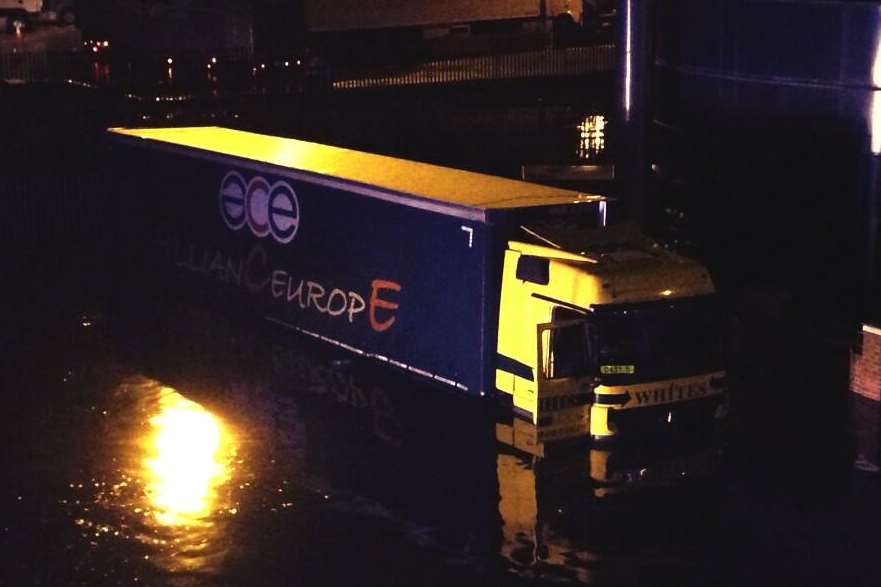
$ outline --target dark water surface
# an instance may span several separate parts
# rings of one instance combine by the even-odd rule
[[[115,317],[84,304],[51,307],[35,296],[34,306],[9,320],[4,335],[3,383],[8,399],[0,434],[4,448],[0,582],[11,585],[288,585],[534,584],[578,582],[595,585],[878,584],[873,558],[879,522],[877,479],[856,476],[826,443],[788,438],[765,418],[781,413],[770,399],[764,414],[752,416],[741,398],[732,428],[724,439],[654,437],[641,444],[602,449],[581,446],[541,460],[496,442],[496,431],[508,424],[488,404],[452,396],[298,338],[283,335],[218,308],[181,301],[139,305],[134,316]],[[766,373],[741,376],[740,383],[775,379]]]

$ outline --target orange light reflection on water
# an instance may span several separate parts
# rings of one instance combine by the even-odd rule
[[[159,411],[149,419],[150,429],[147,440],[148,456],[143,460],[147,494],[156,521],[166,526],[184,526],[196,524],[210,515],[216,506],[218,487],[230,479],[229,463],[235,451],[233,436],[218,418],[197,403],[187,399],[166,387],[159,399]]]

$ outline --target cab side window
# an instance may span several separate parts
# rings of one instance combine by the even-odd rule
[[[554,329],[550,333],[550,350],[548,359],[547,378],[551,379],[586,376],[590,374],[591,370],[588,351],[588,342],[586,325],[583,321],[584,315],[566,308],[559,307],[554,309],[552,317],[554,323],[576,320],[581,322]]]

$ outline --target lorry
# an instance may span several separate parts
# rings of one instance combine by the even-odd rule
[[[43,7],[43,0],[0,0],[0,13],[4,14],[33,15],[39,13]]]
[[[223,298],[275,328],[286,329],[343,349],[354,356],[388,365],[457,394],[501,398],[516,416],[538,426],[533,444],[589,436],[598,441],[639,435],[643,429],[687,419],[711,424],[727,416],[727,387],[723,361],[720,313],[711,278],[701,264],[668,251],[631,229],[606,226],[608,200],[600,196],[292,139],[217,127],[110,128],[123,226],[119,251],[153,243],[140,272],[162,293],[172,286],[201,288],[207,300]]]
[[[43,0],[0,0],[0,18],[5,19],[6,26],[7,30],[11,31],[22,28],[31,20],[36,20],[43,8]]]
[[[345,66],[361,63],[365,65],[441,56],[454,56],[542,49],[552,42],[557,45],[570,45],[585,37],[587,32],[597,30],[613,9],[616,0],[412,0],[405,2],[397,0],[307,0],[303,5],[302,22],[306,45],[331,62]]]
[[[616,0],[412,0],[405,2],[397,0],[308,0],[302,4],[300,40],[316,67],[368,67],[417,62],[430,58],[455,57],[542,50],[552,45],[566,46],[580,43],[606,24],[615,11]]]
[[[413,0],[406,2],[395,0],[306,0],[304,7],[304,19],[307,31],[315,33],[358,31],[373,29],[417,28],[430,35],[458,27],[480,26],[495,23],[540,23],[581,24],[585,5],[592,6],[591,2],[575,0]]]

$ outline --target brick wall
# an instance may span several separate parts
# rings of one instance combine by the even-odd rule
[[[863,470],[876,470],[881,464],[881,328],[870,325],[863,325],[861,336],[862,340],[860,352],[852,351],[850,365],[850,388],[853,394],[850,404],[850,421],[851,429],[856,445],[856,460],[855,465]]]
[[[868,399],[881,401],[881,328],[864,324],[862,334],[862,349],[860,353],[851,352],[850,385],[851,391]]]

